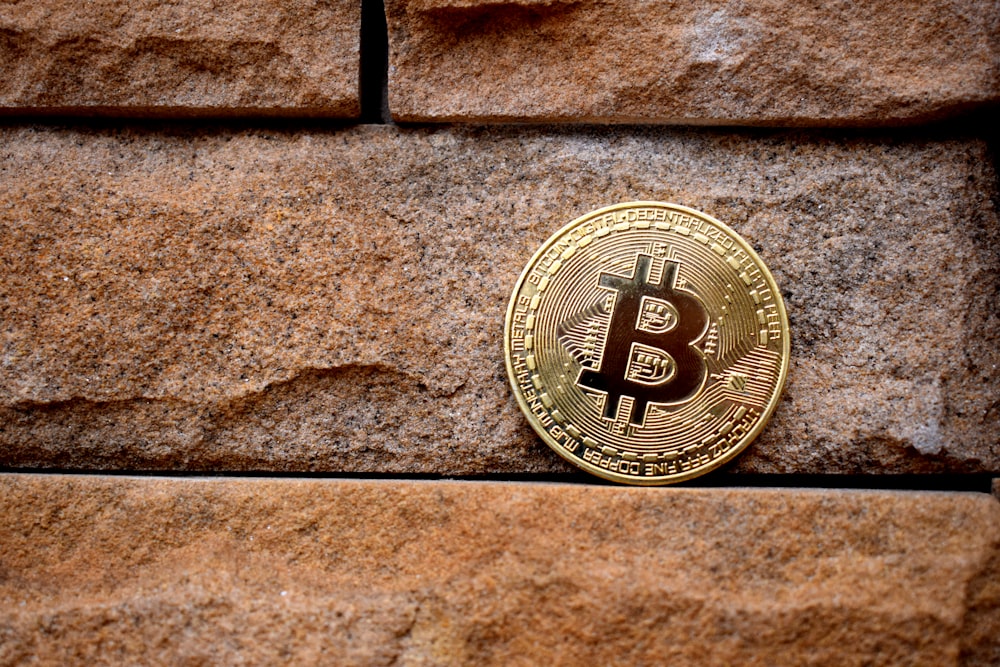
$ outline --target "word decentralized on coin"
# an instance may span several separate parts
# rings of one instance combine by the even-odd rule
[[[507,370],[517,401],[537,434],[558,454],[587,471],[613,481],[644,485],[666,484],[698,476],[732,459],[757,436],[775,409],[787,375],[790,347],[787,315],[774,278],[750,245],[726,225],[703,213],[678,205],[656,202],[629,202],[596,210],[577,219],[554,234],[533,256],[516,284],[505,319],[505,351]]]

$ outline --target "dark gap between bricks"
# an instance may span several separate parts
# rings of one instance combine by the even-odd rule
[[[359,119],[361,123],[376,124],[392,123],[388,107],[388,32],[383,0],[362,0],[360,36],[360,70],[359,79],[361,114]]]
[[[848,490],[991,493],[993,476],[987,473],[895,474],[811,474],[788,473],[768,474],[710,474],[681,483],[646,488],[778,488],[805,490],[843,489]],[[462,475],[407,473],[308,472],[253,470],[246,471],[108,470],[58,468],[21,468],[0,466],[0,474],[29,474],[173,478],[203,478],[236,479],[240,478],[401,481],[456,481],[492,483],[560,483],[578,485],[627,487],[582,472],[552,473],[496,473],[476,475]]]

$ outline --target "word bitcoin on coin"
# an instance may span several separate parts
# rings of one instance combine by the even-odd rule
[[[657,202],[631,202],[596,210],[570,223],[544,243],[519,277],[507,313],[505,328],[505,359],[515,397],[534,429],[558,454],[591,473],[619,482],[648,485],[671,483],[700,475],[732,459],[758,435],[776,407],[789,365],[789,330],[784,305],[774,279],[754,250],[734,231],[708,215],[682,206]]]

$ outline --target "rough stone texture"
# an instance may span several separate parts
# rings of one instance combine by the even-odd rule
[[[151,0],[64,2],[60,0],[7,0],[0,4],[0,113],[82,113],[172,116],[213,115],[303,115],[355,117],[359,114],[359,58],[360,2],[356,0],[306,1],[237,0],[223,3],[206,0],[183,0],[167,3]]]
[[[6,475],[0,486],[0,664],[70,664],[270,664],[276,662],[380,665],[500,664],[717,665],[995,665],[1000,653],[1000,621],[995,594],[1000,530],[1000,506],[989,494],[765,490],[631,489],[540,484],[232,479],[218,480]]]
[[[602,205],[633,199],[665,200],[691,206],[726,221],[756,246],[783,289],[791,321],[793,354],[786,394],[766,431],[728,470],[775,473],[996,472],[1000,468],[1000,228],[991,198],[998,194],[989,154],[979,140],[640,129],[454,128],[405,129],[371,126],[327,132],[3,129],[0,145],[0,465],[118,469],[297,470],[463,474],[562,472],[570,468],[536,438],[509,395],[500,340],[504,310],[515,280],[535,248],[564,222]]]
[[[1000,100],[1000,4],[995,0],[961,0],[931,3],[915,0],[842,3],[706,0],[695,2],[607,2],[603,0],[386,0],[390,38],[390,107],[397,120],[548,120],[598,122],[668,122],[704,124],[879,125],[925,119]]]

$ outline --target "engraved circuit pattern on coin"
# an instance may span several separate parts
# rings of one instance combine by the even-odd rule
[[[677,205],[655,202],[629,202],[590,212],[561,229],[540,248],[517,281],[504,324],[507,371],[518,402],[534,429],[558,454],[587,471],[614,481],[649,485],[670,483],[700,475],[732,459],[761,431],[777,404],[789,365],[789,330],[784,305],[774,279],[754,250],[734,231],[708,215]]]

